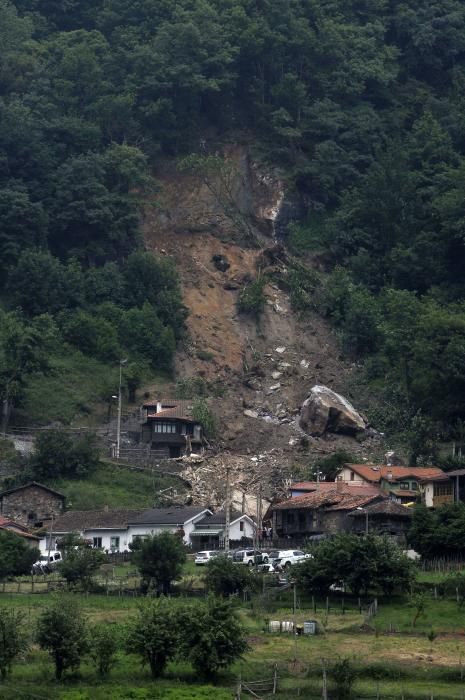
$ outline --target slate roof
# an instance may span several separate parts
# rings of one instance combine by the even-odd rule
[[[357,464],[346,463],[344,466],[350,469],[367,481],[373,483],[379,483],[381,479],[388,480],[388,473],[392,474],[392,481],[402,480],[408,477],[412,477],[419,480],[443,476],[444,472],[440,468],[434,467],[418,467],[396,466],[379,465]]]
[[[143,407],[148,409],[147,418],[159,420],[167,418],[176,418],[192,422],[193,420],[192,416],[193,400],[165,399],[144,403]],[[157,406],[160,402],[161,406],[161,411],[156,411]],[[151,408],[155,410],[150,411]]]
[[[222,525],[226,525],[226,516],[225,511],[218,511],[211,516],[207,515],[198,523],[199,527],[204,527],[208,525],[216,525],[214,524]],[[243,516],[246,515],[237,511],[232,511],[230,515],[230,524]]]
[[[389,499],[382,500],[383,501],[366,506],[363,511],[354,511],[348,515],[355,517],[364,517],[368,511],[369,516],[378,516],[376,515],[384,516],[386,515],[394,517],[405,518],[410,518],[413,514],[409,508]]]
[[[90,529],[123,529],[127,527],[129,521],[137,517],[143,511],[130,509],[114,509],[110,510],[84,511],[69,511],[59,516],[53,524],[53,532],[71,532],[82,531]]]
[[[178,507],[148,509],[139,512],[137,516],[133,517],[129,520],[130,524],[171,525],[181,525],[207,510],[206,508],[197,506],[198,507]]]
[[[32,481],[27,483],[4,491],[0,492],[0,499],[7,495],[11,494],[18,491],[31,487],[37,487],[47,491],[60,498],[64,500],[65,499],[65,495],[47,486],[35,481]]]

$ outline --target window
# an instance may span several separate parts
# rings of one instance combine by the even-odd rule
[[[400,489],[403,490],[408,490],[410,489],[410,485],[409,482],[400,482]]]
[[[434,496],[448,496],[452,495],[453,491],[452,490],[452,482],[447,482],[445,483],[435,483],[434,486]]]
[[[240,531],[243,532],[244,530],[244,523],[242,520],[240,523]]]
[[[29,521],[33,521],[37,518],[36,513],[32,512],[29,512],[28,515],[28,519]]]
[[[354,481],[355,475],[353,471],[351,471],[350,474],[350,481]]]
[[[413,482],[415,481],[411,482],[411,489],[414,490],[418,490],[418,486],[417,482]]]
[[[110,549],[113,550],[119,550],[120,544],[120,537],[116,536],[110,538]]]
[[[294,523],[294,513],[287,512],[287,522],[289,525],[293,525]]]
[[[172,423],[158,422],[158,421],[154,423],[154,432],[157,433],[166,433],[173,434],[177,432],[177,428],[176,423]]]
[[[94,537],[93,540],[93,547],[96,548],[102,548],[102,538],[100,537]]]

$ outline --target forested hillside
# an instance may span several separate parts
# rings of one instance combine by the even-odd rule
[[[157,259],[142,252],[139,229],[143,201],[157,202],[156,173],[166,159],[178,159],[241,133],[253,142],[255,157],[279,169],[305,214],[291,229],[288,244],[296,256],[320,268],[321,283],[310,303],[337,327],[345,356],[364,362],[364,380],[376,389],[382,410],[372,411],[379,427],[394,431],[406,429],[419,438],[418,456],[425,453],[423,436],[438,432],[449,438],[465,414],[465,222],[465,5],[459,0],[128,0],[99,1],[0,0],[0,282],[2,299],[0,397],[17,402],[30,375],[57,370],[50,358],[80,352],[95,361],[114,362],[126,351],[135,359],[134,382],[154,367],[169,370],[185,316],[175,270],[167,259]]]

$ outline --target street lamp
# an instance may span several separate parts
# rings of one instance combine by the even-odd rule
[[[119,459],[120,455],[121,429],[122,398],[122,371],[123,365],[127,364],[127,359],[121,359],[119,365],[119,380],[118,403],[118,408],[117,431],[116,459]]]
[[[369,522],[368,520],[369,514],[367,509],[362,507],[356,507],[357,510],[365,513],[365,534],[368,535],[369,533]]]

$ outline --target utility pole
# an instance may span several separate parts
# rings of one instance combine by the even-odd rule
[[[121,359],[119,365],[119,380],[118,403],[117,433],[116,458],[119,459],[120,457],[121,430],[122,401],[122,367],[128,361],[125,359]]]
[[[225,516],[225,553],[227,554],[229,551],[230,529],[230,467],[231,466],[227,465],[226,470],[226,493]]]

